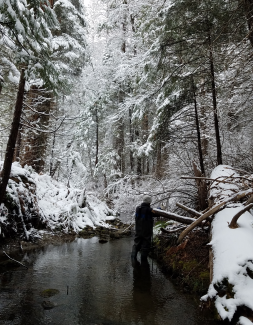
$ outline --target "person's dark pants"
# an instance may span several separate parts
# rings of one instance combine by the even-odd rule
[[[134,243],[132,253],[132,257],[134,257],[136,258],[138,252],[141,251],[141,257],[143,258],[147,257],[151,247],[151,237],[153,236],[145,236],[147,237],[140,236],[136,234],[134,239]]]

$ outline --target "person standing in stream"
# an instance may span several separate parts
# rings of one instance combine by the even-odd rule
[[[149,251],[150,251],[153,232],[153,217],[156,215],[152,212],[152,208],[150,206],[152,199],[150,196],[144,196],[142,204],[136,208],[135,221],[135,233],[134,244],[132,249],[131,258],[136,261],[139,250],[141,253],[141,261],[146,261]]]

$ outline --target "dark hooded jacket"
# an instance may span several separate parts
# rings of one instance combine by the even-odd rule
[[[153,218],[154,214],[152,212],[152,208],[151,208],[149,203],[147,203],[143,202],[141,205],[136,208],[135,223],[135,231],[137,236],[148,237],[152,236],[153,232]]]

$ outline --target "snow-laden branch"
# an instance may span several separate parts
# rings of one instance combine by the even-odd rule
[[[158,209],[152,209],[153,213],[159,216],[170,219],[176,221],[186,224],[192,224],[197,219],[181,216],[177,214],[165,211]]]

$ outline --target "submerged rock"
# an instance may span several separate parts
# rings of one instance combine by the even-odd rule
[[[42,305],[42,307],[46,310],[51,309],[57,306],[57,304],[52,302],[48,300],[46,301],[44,300],[41,305]]]
[[[118,231],[116,232],[112,232],[110,235],[111,238],[114,239],[118,239],[123,237],[122,234],[123,233]]]
[[[99,239],[99,243],[107,243],[109,240],[109,236],[101,236]]]

